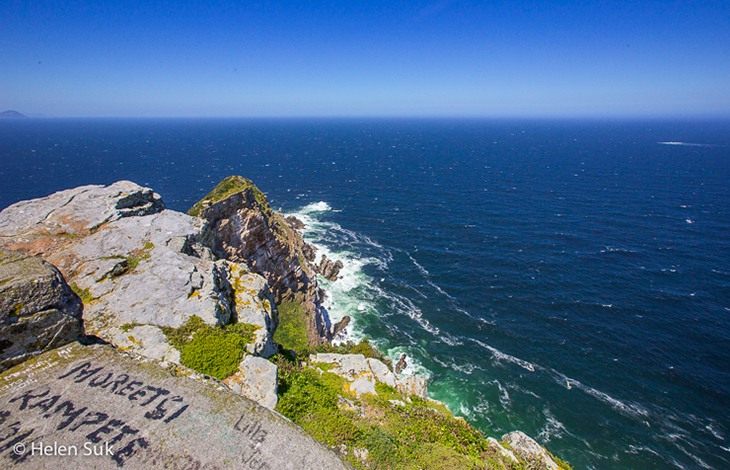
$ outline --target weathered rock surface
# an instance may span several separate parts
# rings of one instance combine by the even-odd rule
[[[424,400],[427,400],[427,386],[425,378],[416,375],[406,377],[398,382],[397,387],[398,391],[409,396],[416,396]]]
[[[520,431],[514,431],[502,436],[502,440],[508,443],[516,455],[529,462],[537,462],[548,470],[559,470],[560,468],[555,462],[545,449],[534,440]]]
[[[294,216],[287,216],[286,219],[287,224],[293,229],[299,231],[305,228],[305,224],[299,219]],[[313,256],[311,259],[307,258],[308,260],[312,261],[314,260]],[[311,245],[307,245],[310,247],[311,249]]]
[[[503,459],[516,464],[519,464],[519,461],[511,450],[504,448],[496,439],[492,437],[488,437],[487,439],[489,447],[497,452]]]
[[[422,399],[427,400],[427,387],[426,380],[419,376],[412,376],[400,379],[379,360],[372,358],[367,358],[361,354],[345,354],[320,353],[310,356],[310,364],[328,364],[332,366],[329,371],[351,382],[347,387],[359,397],[363,393],[369,393],[377,395],[375,391],[375,383],[380,382],[390,386],[407,396],[416,396]]]
[[[321,343],[331,340],[331,325],[326,311],[322,305],[324,293],[317,283],[315,272],[306,260],[306,245],[299,234],[287,224],[285,218],[271,209],[265,195],[247,179],[234,176],[225,179],[207,196],[193,207],[189,213],[205,219],[210,226],[214,236],[214,251],[224,258],[236,262],[246,263],[252,271],[264,277],[267,281],[277,304],[284,300],[299,301],[308,312],[308,328],[310,342]]]
[[[242,396],[229,391],[218,382],[202,383],[172,374],[151,360],[123,354],[107,346],[83,346],[73,343],[39,356],[0,374],[0,435],[4,439],[0,448],[0,467],[28,469],[89,468],[102,469],[197,468],[209,470],[235,468],[260,469],[345,469],[349,467],[290,421]]]
[[[249,355],[245,355],[239,366],[238,371],[233,375],[223,380],[232,390],[245,396],[265,407],[273,410],[278,401],[277,391],[278,387],[278,369],[276,365],[265,359]]]
[[[0,372],[46,350],[63,345],[75,340],[84,333],[82,322],[82,301],[71,289],[56,268],[38,258],[0,249]]]
[[[313,265],[314,271],[331,281],[337,280],[340,271],[343,267],[343,263],[339,260],[335,262],[329,259],[323,254],[318,265]]]
[[[153,214],[164,209],[164,204],[159,196],[150,189],[141,187],[129,181],[120,181],[109,186],[91,185],[58,192],[46,197],[27,201],[22,201],[8,207],[3,213],[7,213],[4,218],[0,213],[0,232],[2,237],[21,237],[27,235],[31,237],[41,234],[81,236],[89,234],[104,224],[125,217]],[[14,217],[19,213],[24,217]]]
[[[158,195],[131,182],[119,182],[107,187],[91,186],[64,191],[44,198],[18,203],[0,212],[0,244],[40,256],[59,267],[69,281],[85,293],[84,321],[87,333],[94,334],[122,348],[161,360],[179,361],[179,354],[166,340],[159,327],[179,327],[195,314],[211,325],[224,325],[236,319],[261,326],[249,351],[267,357],[276,351],[272,338],[277,322],[276,312],[265,282],[261,277],[249,272],[246,266],[224,260],[214,261],[212,252],[213,234],[204,220],[166,209]]]

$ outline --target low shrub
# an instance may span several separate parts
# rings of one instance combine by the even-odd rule
[[[258,326],[242,323],[237,323],[221,327],[213,327],[207,324],[199,317],[194,315],[185,324],[178,328],[165,327],[161,328],[169,343],[180,351],[180,359],[182,364],[201,373],[217,378],[221,380],[235,373],[242,358],[247,344],[253,341],[253,336]]]

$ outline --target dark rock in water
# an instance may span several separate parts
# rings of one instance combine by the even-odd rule
[[[346,316],[342,318],[339,322],[335,323],[332,328],[332,336],[333,338],[337,336],[340,332],[342,332],[349,323],[351,319],[350,317],[346,315]]]
[[[339,273],[343,266],[342,262],[338,260],[335,262],[329,259],[323,254],[320,261],[319,265],[314,265],[314,270],[330,281],[334,281],[337,280]]]
[[[406,358],[406,354],[402,354],[400,358],[395,365],[395,373],[400,374],[407,366]]]
[[[5,441],[0,449],[0,468],[38,469],[43,468],[147,469],[151,468],[244,469],[350,469],[334,454],[290,421],[242,396],[228,390],[218,382],[198,376],[196,381],[182,375],[190,370],[178,368],[172,373],[151,360],[129,355],[104,345],[84,346],[74,343],[46,353],[0,374],[0,415]]]
[[[294,216],[288,216],[287,218],[286,216],[286,221],[291,228],[295,230],[301,230],[305,228],[305,224],[299,219]]]
[[[14,110],[8,110],[6,111],[0,112],[0,118],[25,118],[28,117]]]
[[[81,300],[70,288],[59,271],[52,265],[38,258],[11,251],[0,250],[0,372],[46,350],[66,344],[77,339],[83,335],[82,315],[83,305]]]

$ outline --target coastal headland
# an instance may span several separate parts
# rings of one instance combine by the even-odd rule
[[[15,204],[0,212],[0,460],[19,468],[46,468],[73,464],[97,468],[283,468],[482,469],[571,468],[518,430],[496,439],[486,436],[428,396],[426,379],[402,374],[404,357],[396,365],[367,341],[334,345],[330,342],[348,325],[349,317],[332,324],[323,303],[326,294],[317,281],[319,275],[336,282],[342,262],[321,257],[301,237],[302,221],[272,209],[265,195],[249,180],[235,175],[225,179],[186,214],[166,209],[160,194],[125,180],[106,186],[83,186]]]

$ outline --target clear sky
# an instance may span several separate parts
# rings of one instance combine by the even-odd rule
[[[22,113],[55,116],[501,116],[506,117],[585,116],[730,116],[730,1],[590,1],[402,1],[330,2],[206,1],[88,1],[0,0],[0,110],[13,109]]]

